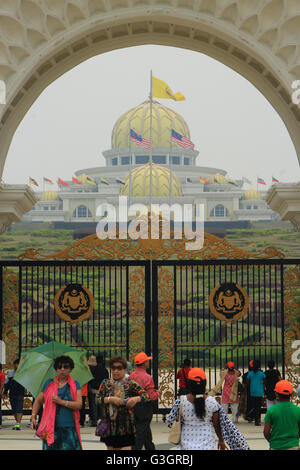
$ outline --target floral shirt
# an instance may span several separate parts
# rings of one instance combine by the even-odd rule
[[[104,379],[101,384],[98,392],[96,396],[96,401],[98,405],[102,406],[103,412],[103,417],[110,419],[111,436],[135,434],[134,415],[133,407],[129,409],[126,405],[116,407],[114,404],[104,404],[104,398],[110,396],[118,396],[123,399],[127,399],[131,397],[140,396],[142,402],[151,401],[149,396],[141,386],[136,382],[127,378],[120,382],[115,382],[111,379]]]

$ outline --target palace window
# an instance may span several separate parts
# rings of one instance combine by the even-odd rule
[[[129,165],[130,163],[130,157],[128,156],[124,157],[122,157],[121,160],[121,164],[124,165]]]
[[[90,210],[85,206],[81,205],[82,206],[79,206],[74,210],[72,218],[92,218],[92,215]]]
[[[171,159],[172,164],[176,165],[180,165],[180,157],[176,156],[172,156]]]
[[[141,165],[145,164],[149,162],[149,156],[145,155],[139,155],[141,156],[136,156],[135,159],[136,159],[136,163],[137,165],[141,164]]]
[[[210,216],[213,217],[227,217],[229,216],[229,212],[227,208],[224,207],[224,206],[220,204],[216,206],[211,210]]]
[[[184,165],[190,165],[190,158],[184,157]]]
[[[155,155],[157,156],[153,156],[153,163],[158,164],[166,164],[166,156],[160,155]]]
[[[112,166],[117,166],[118,164],[118,159],[119,158],[115,157],[113,158],[112,159]]]

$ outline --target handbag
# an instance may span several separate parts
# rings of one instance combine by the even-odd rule
[[[182,405],[182,401],[180,398],[180,403],[178,415],[173,423],[169,432],[169,436],[168,441],[171,443],[175,444],[179,444],[181,435],[181,425]]]
[[[245,388],[245,387],[239,380],[238,383],[238,394],[240,395],[244,392]]]
[[[111,433],[110,420],[107,418],[103,418],[99,420],[98,419],[97,426],[95,431],[95,435],[98,437],[100,437],[104,438],[109,437]]]

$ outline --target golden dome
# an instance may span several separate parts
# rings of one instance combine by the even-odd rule
[[[58,198],[58,194],[57,192],[52,190],[48,190],[48,191],[43,192],[41,196],[40,197],[40,201],[46,202],[47,201],[56,201]]]
[[[132,197],[143,197],[150,196],[150,164],[146,164],[131,171]],[[152,193],[153,197],[168,197],[170,194],[170,169],[154,164],[152,166]],[[182,187],[180,181],[174,172],[172,172],[172,197],[182,196]],[[120,195],[129,196],[130,186],[129,173],[125,179],[125,184],[121,189]]]
[[[247,200],[261,200],[262,198],[261,194],[256,190],[252,189],[250,189],[244,192],[244,199]]]
[[[112,133],[112,149],[123,148],[130,148],[129,136],[130,129],[133,129],[137,134],[141,135],[145,138],[150,139],[150,101],[148,100],[138,106],[129,110],[120,117],[114,126]],[[190,134],[189,129],[185,121],[178,113],[156,101],[153,101],[152,110],[152,138],[154,147],[170,147],[170,134],[172,129],[190,139]],[[178,145],[172,143],[174,147]]]
[[[219,173],[216,173],[215,175],[209,178],[210,183],[215,184],[213,183],[223,184],[227,184],[227,180],[224,176]]]

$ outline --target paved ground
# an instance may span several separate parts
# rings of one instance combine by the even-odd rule
[[[28,421],[27,417],[23,418],[22,427],[21,431],[13,431],[12,428],[14,421],[11,417],[3,417],[2,427],[0,430],[0,450],[41,450],[41,441],[34,434],[27,425]],[[252,450],[268,450],[268,444],[263,435],[263,425],[259,427],[248,423],[241,419],[238,427],[245,437],[249,445]],[[173,445],[168,443],[168,425],[162,422],[161,415],[157,418],[155,416],[152,425],[152,430],[154,438],[154,442],[157,450],[165,450],[174,449]],[[84,450],[106,450],[105,445],[99,442],[99,438],[94,435],[95,429],[86,425],[84,428],[81,428],[81,435]]]

